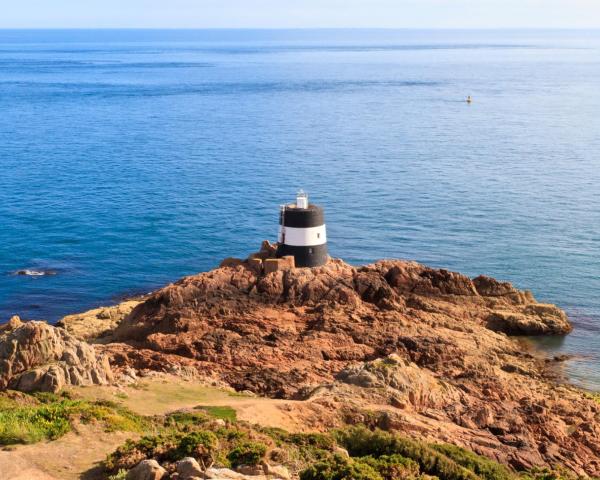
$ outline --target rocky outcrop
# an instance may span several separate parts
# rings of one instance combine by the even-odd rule
[[[0,332],[0,389],[9,388],[26,392],[35,391],[48,391],[55,392],[67,385],[79,385],[104,384],[112,380],[112,372],[106,357],[98,357],[93,347],[76,339],[63,329],[54,327],[42,322],[34,321],[23,323],[14,317]]]
[[[90,342],[98,342],[109,343],[111,334],[118,325],[142,300],[133,300],[125,301],[117,305],[109,307],[102,307],[82,313],[65,316],[55,325],[63,328],[78,339]]]
[[[472,279],[458,273],[433,269],[411,262],[386,260],[358,268],[334,259],[326,265],[312,269],[293,269],[265,274],[246,261],[227,262],[225,267],[183,279],[157,292],[139,305],[118,326],[112,336],[128,348],[102,347],[122,364],[133,362],[139,367],[160,368],[160,358],[194,367],[238,389],[281,398],[302,398],[324,405],[344,421],[369,423],[374,417],[368,410],[379,410],[377,425],[421,437],[458,444],[517,468],[560,463],[579,473],[600,474],[599,406],[576,390],[559,386],[549,377],[548,363],[507,335],[564,334],[572,330],[566,315],[555,306],[536,303],[532,294],[487,277]]]
[[[158,291],[114,321],[115,328],[94,347],[109,358],[114,370],[196,371],[219,384],[277,398],[303,399],[315,405],[327,424],[360,422],[431,440],[457,444],[516,468],[560,464],[579,474],[600,475],[600,406],[577,390],[557,383],[556,362],[540,357],[510,335],[566,334],[572,329],[567,317],[558,307],[537,303],[531,292],[518,290],[510,284],[482,276],[472,279],[458,273],[430,268],[413,262],[388,260],[357,268],[335,259],[314,269],[292,268],[267,273],[256,265],[259,255],[246,260],[228,259],[218,269],[185,278]],[[21,388],[21,377],[40,366],[52,378],[67,371],[92,372],[100,364],[89,345],[78,345],[84,354],[63,356],[63,344],[78,342],[63,329],[33,324],[29,328],[40,332],[14,334],[26,326],[10,330],[12,337],[1,344],[0,359],[9,359],[0,364],[6,383]],[[79,336],[86,337],[83,317],[61,323]],[[44,338],[39,349],[29,338]],[[79,373],[89,381],[95,381],[92,374]],[[258,254],[269,258],[267,246]]]

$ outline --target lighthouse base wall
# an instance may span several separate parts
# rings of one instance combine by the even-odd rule
[[[282,257],[290,255],[294,257],[296,267],[316,267],[326,264],[328,260],[328,255],[327,244],[316,245],[312,246],[294,246],[283,244],[279,244],[277,251],[277,257]]]

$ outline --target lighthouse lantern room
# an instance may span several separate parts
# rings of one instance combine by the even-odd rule
[[[326,232],[323,207],[309,203],[307,194],[301,190],[297,194],[295,204],[281,205],[280,212],[279,242],[277,250],[277,257],[282,257],[290,255],[294,257],[296,267],[313,267],[324,265],[328,259]]]

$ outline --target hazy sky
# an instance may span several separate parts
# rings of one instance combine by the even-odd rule
[[[304,27],[333,27],[492,28],[496,27],[589,28],[600,28],[600,0],[1,0],[0,28],[124,27],[175,28],[264,27],[269,28]]]

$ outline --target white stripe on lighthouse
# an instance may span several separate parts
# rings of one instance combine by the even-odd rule
[[[281,235],[280,239],[285,245],[294,246],[313,246],[325,244],[327,242],[326,237],[326,229],[324,224],[320,226],[305,228],[298,228],[286,226],[281,227]]]

